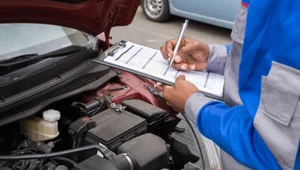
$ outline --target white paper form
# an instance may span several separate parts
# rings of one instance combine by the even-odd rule
[[[125,47],[117,51],[113,56],[109,56],[104,59],[104,62],[111,63],[109,64],[118,67],[125,68],[129,70],[151,76],[151,77],[155,77],[161,80],[165,80],[171,83],[175,83],[175,79],[180,75],[185,75],[187,80],[188,81],[196,85],[199,90],[213,95],[215,96],[222,97],[223,92],[224,80],[224,76],[204,71],[196,71],[186,72],[180,71],[170,68],[168,72],[164,76],[164,74],[168,67],[168,63],[163,57],[159,50],[154,49],[126,41],[126,47]]]

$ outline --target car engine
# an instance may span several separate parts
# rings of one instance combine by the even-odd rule
[[[137,77],[129,73],[116,70],[119,76],[116,80],[111,80],[99,88],[74,95],[55,102],[46,106],[34,115],[0,127],[0,170],[122,170],[171,170],[192,169],[199,170],[204,168],[207,163],[203,149],[203,145],[195,136],[194,127],[189,126],[189,121],[179,113],[175,112],[167,106],[163,100],[155,95],[156,88],[155,83],[150,80]]]

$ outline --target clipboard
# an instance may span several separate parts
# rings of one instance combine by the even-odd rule
[[[129,41],[122,40],[116,43],[111,47],[105,51],[97,58],[93,61],[110,67],[111,67],[120,69],[131,73],[151,79],[168,85],[174,85],[176,77],[182,74],[186,75],[187,80],[196,85],[201,92],[205,95],[213,99],[222,100],[223,96],[224,78],[222,75],[217,74],[204,71],[198,71],[188,72],[178,71],[172,68],[170,69],[170,73],[166,76],[163,75],[164,71],[162,71],[163,68],[168,66],[168,61],[164,60],[159,50],[153,49],[148,47],[133,43]],[[216,89],[208,89],[208,84]],[[197,78],[203,78],[198,81]]]

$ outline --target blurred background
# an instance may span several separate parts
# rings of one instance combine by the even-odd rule
[[[220,44],[226,44],[231,42],[230,36],[232,25],[240,3],[238,1],[226,9],[227,11],[222,11],[215,9],[212,11],[208,9],[206,13],[196,14],[197,10],[193,12],[191,6],[196,6],[196,4],[191,4],[187,7],[182,9],[183,13],[176,13],[176,15],[170,14],[173,7],[168,5],[164,4],[164,0],[142,0],[142,3],[136,13],[134,20],[130,25],[123,27],[117,27],[113,28],[111,34],[113,43],[122,40],[126,40],[157,49],[159,49],[166,41],[177,37],[181,29],[181,26],[185,19],[190,19],[189,25],[185,33],[185,35],[209,44],[215,43]],[[196,2],[197,0],[186,0]],[[212,0],[216,2],[221,0]],[[226,12],[230,10],[230,13]],[[176,0],[179,1],[183,0]]]

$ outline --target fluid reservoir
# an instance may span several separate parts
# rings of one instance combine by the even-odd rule
[[[24,119],[20,121],[20,128],[21,134],[33,141],[41,141],[50,140],[56,138],[59,134],[58,128],[58,124],[57,120],[59,120],[61,116],[59,111],[50,109],[52,110],[43,111],[43,118],[38,117],[34,116],[27,118]]]

